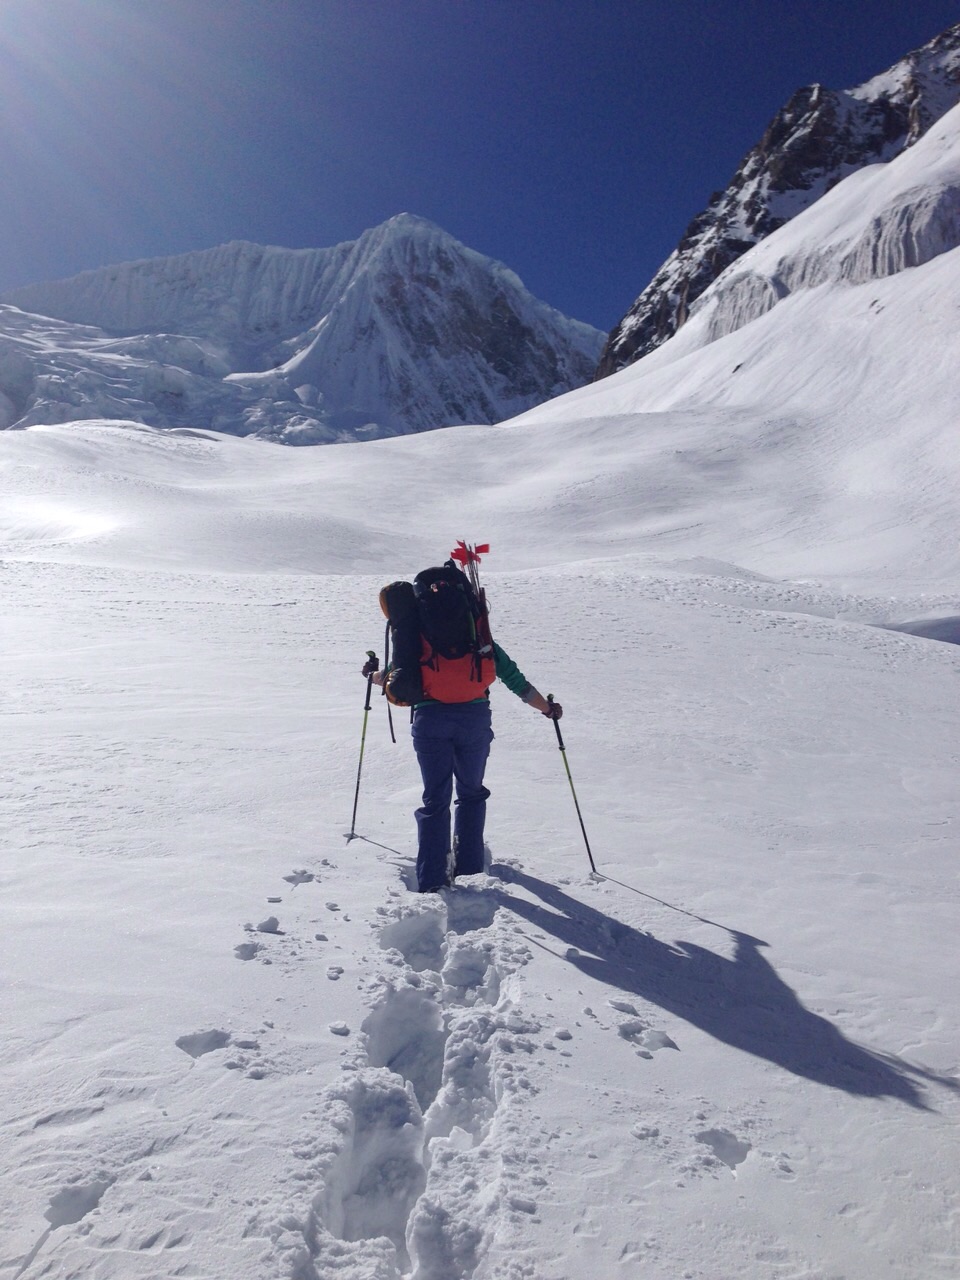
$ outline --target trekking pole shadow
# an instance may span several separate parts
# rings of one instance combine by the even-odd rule
[[[403,859],[406,855],[390,846],[383,844],[361,834],[357,833],[353,838],[360,841],[382,850],[393,854]]]
[[[589,874],[589,880],[597,882],[609,882],[687,917],[736,936],[740,933],[732,927],[710,919],[640,889],[599,871],[594,871]],[[516,868],[508,864],[496,864],[490,868],[490,873],[500,875],[500,879],[509,879]],[[767,943],[759,939],[752,940],[761,946],[767,946]]]
[[[709,919],[619,880],[600,872],[595,872],[592,877],[599,881],[607,881],[678,913],[713,927],[719,928],[736,936],[737,931],[730,927]],[[754,939],[760,945],[768,945],[760,940]]]
[[[388,853],[396,856],[385,861],[397,868],[407,889],[415,893],[417,889],[417,877],[415,861],[398,850],[369,838],[361,834],[356,834],[353,838]]]

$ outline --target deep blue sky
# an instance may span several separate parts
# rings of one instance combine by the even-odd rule
[[[566,312],[607,330],[617,321],[715,189],[723,186],[778,107],[800,86],[817,80],[835,89],[858,84],[960,19],[954,0],[300,0],[0,0],[0,290],[105,264],[204,248],[235,238],[293,247],[333,245],[403,210],[429,217],[469,246],[508,263],[534,293]]]

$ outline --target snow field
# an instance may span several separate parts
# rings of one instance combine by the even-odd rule
[[[9,730],[0,752],[7,851],[0,921],[5,948],[4,1262],[13,1275],[189,1275],[542,1280],[643,1268],[651,1275],[949,1275],[957,1064],[952,825],[956,821],[955,648],[867,626],[883,602],[697,563],[657,573],[628,558],[488,576],[498,636],[534,682],[564,701],[568,755],[598,865],[609,879],[592,881],[552,729],[503,690],[496,691],[489,828],[493,872],[439,900],[408,895],[417,776],[401,712],[396,748],[387,739],[382,702],[371,713],[355,841],[345,844],[362,726],[362,651],[378,644],[377,578],[147,571],[7,559],[3,659]]]

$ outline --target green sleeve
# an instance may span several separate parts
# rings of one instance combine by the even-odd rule
[[[497,677],[506,685],[508,689],[519,697],[523,698],[531,686],[515,663],[498,644],[494,643],[493,647]]]

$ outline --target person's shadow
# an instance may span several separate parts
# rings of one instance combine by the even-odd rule
[[[959,1090],[959,1081],[913,1066],[891,1055],[881,1055],[853,1043],[824,1018],[808,1010],[760,952],[767,944],[742,932],[728,930],[737,943],[731,959],[689,942],[667,943],[624,924],[563,893],[558,887],[499,863],[490,872],[538,896],[545,906],[496,890],[502,906],[576,950],[567,954],[568,961],[587,976],[669,1010],[722,1042],[776,1064],[797,1075],[859,1096],[896,1099],[928,1111],[917,1080]]]

